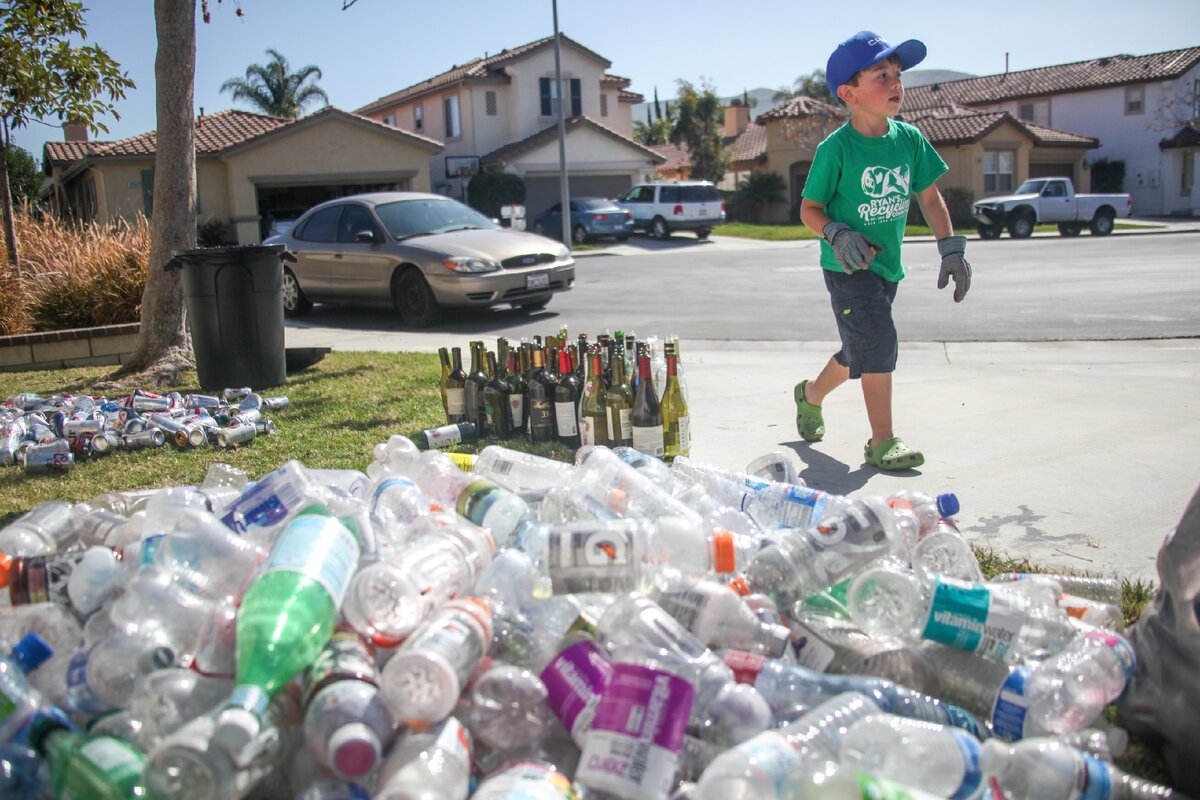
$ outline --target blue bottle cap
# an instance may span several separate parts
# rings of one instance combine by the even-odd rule
[[[40,636],[35,632],[30,632],[24,636],[12,650],[13,657],[18,663],[23,671],[27,673],[36,669],[53,655],[53,648]]]
[[[960,505],[956,494],[950,492],[937,495],[936,501],[939,513],[942,518],[950,518],[957,514],[960,510]]]

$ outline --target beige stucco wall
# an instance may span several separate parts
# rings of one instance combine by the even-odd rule
[[[97,184],[100,206],[97,222],[109,223],[121,219],[131,221],[144,212],[141,172],[153,168],[153,161],[148,159],[143,161],[125,161],[99,164],[95,169],[84,172],[101,172],[103,176],[103,191],[100,191],[100,183]]]
[[[599,131],[585,127],[571,130],[566,139],[566,153],[570,175],[627,173],[638,178],[648,169],[649,159],[631,147]],[[557,141],[552,141],[525,155],[517,161],[508,165],[507,172],[523,175],[559,174],[559,158]]]
[[[380,182],[407,179],[412,190],[429,191],[429,165],[431,148],[401,140],[392,133],[331,116],[308,126],[302,126],[226,157],[229,204],[229,216],[235,224],[238,241],[244,243],[257,242],[259,238],[259,215],[256,192],[258,186],[277,186],[359,181]]]

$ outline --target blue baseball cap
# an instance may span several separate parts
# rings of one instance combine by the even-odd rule
[[[826,74],[828,86],[832,95],[836,98],[838,86],[848,82],[854,74],[894,55],[899,59],[902,69],[907,70],[922,62],[928,52],[926,46],[918,40],[911,39],[894,46],[888,44],[882,37],[871,31],[861,31],[839,44],[827,62]]]

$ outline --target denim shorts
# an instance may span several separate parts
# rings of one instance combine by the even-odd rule
[[[894,371],[898,354],[898,337],[890,310],[898,289],[898,282],[889,281],[869,270],[862,270],[849,274],[823,269],[826,284],[837,323],[842,349],[833,356],[838,363],[849,368],[850,378],[857,379],[864,373],[889,373]]]

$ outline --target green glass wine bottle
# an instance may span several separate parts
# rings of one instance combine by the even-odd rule
[[[439,389],[444,410],[449,417],[449,409],[447,393],[447,380],[452,370],[449,353],[447,347],[441,347],[438,351],[441,371],[440,376]]]
[[[573,449],[578,449],[581,441],[579,429],[579,402],[582,390],[580,382],[573,370],[569,353],[561,349],[558,353],[558,379],[555,386],[555,424],[558,441]]]
[[[660,458],[664,455],[664,422],[660,404],[654,386],[650,368],[650,359],[643,348],[637,357],[638,373],[637,391],[630,414],[633,448],[644,454]]]
[[[528,387],[521,365],[521,361],[527,354],[527,350],[521,350],[520,355],[515,351],[510,351],[508,358],[508,367],[506,375],[506,380],[508,384],[508,398],[513,432],[513,436],[528,435],[527,404]]]
[[[461,347],[452,347],[452,368],[446,379],[445,386],[447,401],[447,423],[453,423],[467,422],[466,412],[465,393],[466,374],[463,369]]]
[[[666,387],[662,395],[661,407],[663,424],[664,458],[669,462],[678,456],[688,456],[690,452],[690,419],[688,407],[679,382],[677,372],[677,363],[673,344],[666,344]]]
[[[484,388],[484,397],[488,428],[491,434],[505,439],[513,437],[513,427],[511,411],[508,400],[508,386],[498,366],[496,354],[488,352],[487,356],[488,366],[488,382]]]
[[[554,396],[555,382],[545,364],[543,352],[539,347],[532,350],[533,367],[528,379],[529,417],[529,430],[531,439],[535,441],[552,441],[556,435],[554,412]]]
[[[580,432],[582,445],[609,445],[608,424],[608,412],[606,404],[606,393],[603,374],[602,359],[598,348],[593,348],[587,357],[588,373],[583,389],[580,410]]]
[[[325,507],[315,503],[302,510],[281,533],[263,567],[247,589],[237,615],[235,688],[217,723],[213,739],[235,756],[259,733],[271,698],[276,692],[314,662],[331,637],[347,587],[357,565],[360,549],[356,530],[331,515]]]
[[[633,398],[625,378],[623,357],[615,351],[610,362],[611,379],[606,389],[606,403],[608,414],[609,445],[613,447],[622,446],[632,446],[632,430],[630,416],[633,404]]]

